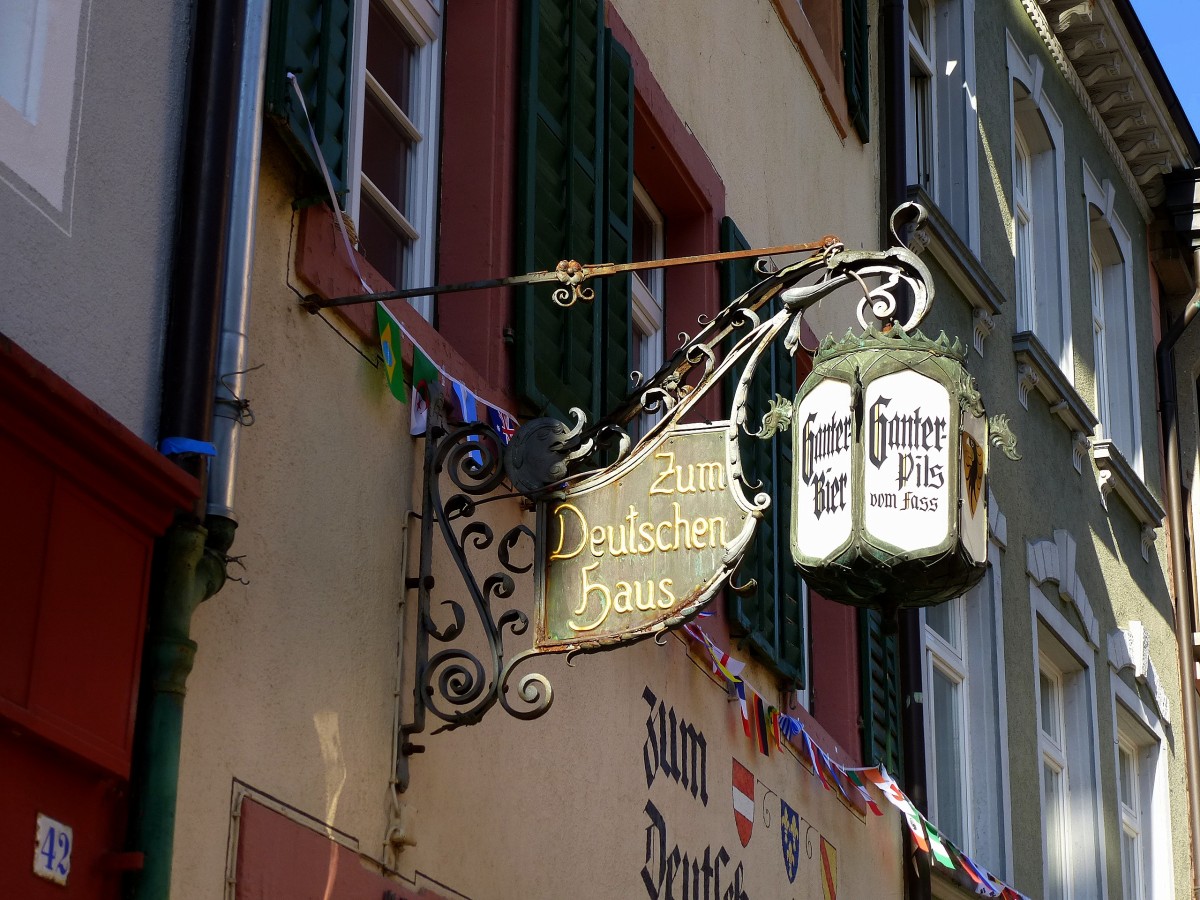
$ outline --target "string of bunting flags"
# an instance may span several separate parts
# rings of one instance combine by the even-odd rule
[[[711,658],[714,674],[720,675],[733,689],[737,697],[744,733],[755,742],[758,753],[769,756],[772,742],[782,751],[786,741],[798,745],[826,790],[836,791],[851,804],[852,791],[874,816],[883,816],[882,811],[866,788],[870,784],[901,812],[916,845],[942,867],[965,876],[978,895],[1006,900],[1029,900],[972,860],[923,816],[882,764],[870,767],[845,768],[831,758],[808,733],[800,720],[781,711],[764,701],[763,695],[744,678],[745,663],[718,647],[697,623],[691,622],[683,629],[691,639],[701,645]]]
[[[410,433],[415,436],[426,432],[428,413],[428,385],[439,381],[449,388],[446,392],[449,416],[464,423],[485,422],[492,427],[502,445],[507,445],[515,433],[517,422],[512,414],[484,402],[464,384],[448,375],[442,367],[436,364],[405,328],[382,303],[376,303],[377,322],[385,376],[392,395],[401,402],[410,404]],[[410,380],[404,376],[402,342],[406,342],[413,347],[413,361]]]

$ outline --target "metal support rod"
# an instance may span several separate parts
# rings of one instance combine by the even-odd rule
[[[780,255],[818,250],[839,242],[835,236],[827,235],[819,241],[757,249],[732,251],[692,256],[624,263],[602,263],[583,265],[573,260],[561,260],[555,269],[502,278],[471,281],[325,299],[315,294],[308,295],[301,304],[302,308],[313,314],[323,309],[375,302],[502,287],[512,287],[542,283],[556,283],[576,286],[591,278],[604,277],[627,272],[691,265],[761,256]]]

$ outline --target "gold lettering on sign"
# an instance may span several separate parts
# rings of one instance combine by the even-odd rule
[[[627,503],[619,520],[599,523],[590,520],[596,509],[564,500],[550,509],[549,561],[580,560],[563,587],[573,583],[567,594],[572,613],[565,621],[572,632],[589,632],[600,628],[614,615],[656,612],[673,608],[679,599],[674,577],[664,577],[649,561],[639,564],[647,577],[632,577],[627,563],[615,568],[614,562],[628,558],[724,549],[731,534],[725,515],[687,515],[682,495],[715,494],[727,491],[725,467],[721,461],[679,463],[673,449],[655,453],[644,500]]]
[[[664,460],[665,464],[658,473],[649,490],[650,495],[688,494],[702,492],[722,491],[726,487],[723,464],[719,462],[690,463],[686,466],[676,465],[674,451],[655,453],[655,460]]]

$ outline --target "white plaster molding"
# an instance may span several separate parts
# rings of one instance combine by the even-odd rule
[[[1114,473],[1108,469],[1099,469],[1097,473],[1102,505],[1106,510],[1108,509],[1107,500],[1109,494],[1113,491],[1116,486]]]
[[[1092,609],[1085,589],[1076,569],[1076,542],[1067,530],[1056,529],[1052,539],[1027,543],[1027,572],[1038,586],[1050,581],[1057,584],[1059,597],[1074,606],[1084,627],[1089,643],[1094,647],[1099,647],[1099,622]]]
[[[988,516],[989,538],[1003,550],[1007,548],[1007,525],[1006,518],[1000,510],[994,494],[989,487],[988,500]]]
[[[1089,52],[1107,50],[1107,28],[1102,25],[1092,25],[1073,30],[1067,40],[1074,40],[1075,31],[1079,31],[1079,39],[1074,41],[1071,52],[1066,51],[1053,31],[1037,0],[1021,0],[1022,4],[1063,76],[1071,86],[1127,186],[1145,222],[1153,220],[1150,206],[1100,112],[1093,103],[1087,87],[1077,73],[1074,63]]]
[[[1152,659],[1149,635],[1140,621],[1130,620],[1126,629],[1116,629],[1108,637],[1109,664],[1117,673],[1128,667],[1132,669],[1135,680],[1143,684],[1154,701],[1159,717],[1165,722],[1170,722],[1169,700],[1160,682]]]
[[[1027,364],[1023,364],[1017,367],[1018,385],[1018,398],[1020,403],[1023,408],[1028,409],[1028,398],[1030,391],[1039,383],[1039,375],[1033,367]]]
[[[1083,469],[1083,460],[1088,454],[1089,444],[1089,440],[1088,436],[1085,432],[1076,430],[1072,432],[1072,448],[1073,464],[1076,471],[1081,474]]]
[[[1066,45],[1060,44],[1071,61],[1079,60],[1093,51],[1102,51],[1108,48],[1108,32],[1104,25],[1095,25],[1088,27],[1080,28],[1067,37]],[[1046,25],[1050,25],[1047,20]],[[1054,36],[1055,41],[1058,37]]]
[[[974,333],[974,348],[979,355],[983,357],[983,343],[993,330],[995,323],[995,317],[986,310],[978,307],[973,311]]]
[[[1122,61],[1120,55],[1116,52],[1100,57],[1094,61],[1093,66],[1086,74],[1081,74],[1081,79],[1085,85],[1091,87],[1102,81],[1118,77],[1121,75]]]
[[[1148,562],[1150,558],[1150,554],[1157,538],[1157,529],[1149,525],[1144,525],[1141,531],[1141,548],[1143,559]]]
[[[1078,23],[1091,23],[1093,19],[1093,0],[1082,0],[1074,5],[1062,10],[1057,13],[1056,20],[1053,25],[1053,29],[1056,34],[1061,34]]]
[[[1108,659],[1111,667],[1118,672],[1127,667],[1133,668],[1135,664],[1130,648],[1129,636],[1126,632],[1118,628],[1109,635],[1107,643]]]

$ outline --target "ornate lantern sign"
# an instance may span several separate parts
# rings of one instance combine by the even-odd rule
[[[538,654],[591,652],[654,636],[691,618],[731,579],[773,499],[741,465],[741,440],[769,438],[791,427],[794,452],[792,555],[809,583],[833,600],[886,608],[934,604],[963,592],[982,576],[987,562],[987,447],[1011,436],[1002,416],[988,422],[958,342],[928,339],[915,330],[931,304],[930,275],[909,250],[847,251],[836,237],[763,251],[589,267],[565,260],[553,271],[424,289],[420,293],[559,281],[553,300],[565,307],[594,298],[586,279],[654,266],[685,265],[771,252],[812,254],[786,268],[763,270],[764,279],[709,319],[650,377],[634,372],[635,395],[592,425],[575,409],[573,427],[550,417],[526,422],[504,447],[486,423],[448,423],[440,390],[431,390],[422,494],[419,575],[408,582],[418,595],[413,719],[401,726],[403,757],[420,749],[408,739],[424,731],[427,713],[453,728],[476,723],[497,703],[518,719],[545,714],[553,699],[549,679],[535,671],[518,677],[518,668]],[[795,353],[805,310],[844,287],[855,291],[864,333],[825,341],[795,402],[778,396],[759,424],[748,421],[749,386],[776,340]],[[485,504],[517,495],[533,503],[537,531],[521,520],[500,537],[479,514]],[[434,601],[433,550],[435,531],[461,576],[462,595]],[[511,654],[504,638],[526,634],[531,616],[510,597],[532,569],[535,590],[533,646]],[[703,422],[697,405],[710,392],[734,384],[727,419]],[[659,416],[635,444],[625,427],[646,414]],[[405,291],[337,299],[323,305],[342,305],[414,294]],[[911,300],[911,312],[902,322],[896,315],[898,290]],[[475,571],[494,552],[492,572],[481,578]]]
[[[931,605],[960,595],[982,577],[987,563],[987,455],[989,428],[975,383],[963,367],[963,347],[942,335],[936,340],[896,327],[885,333],[873,329],[835,341],[831,336],[819,348],[812,371],[797,395],[793,416],[795,472],[792,532],[792,557],[810,585],[827,597],[856,605],[901,607]]]

